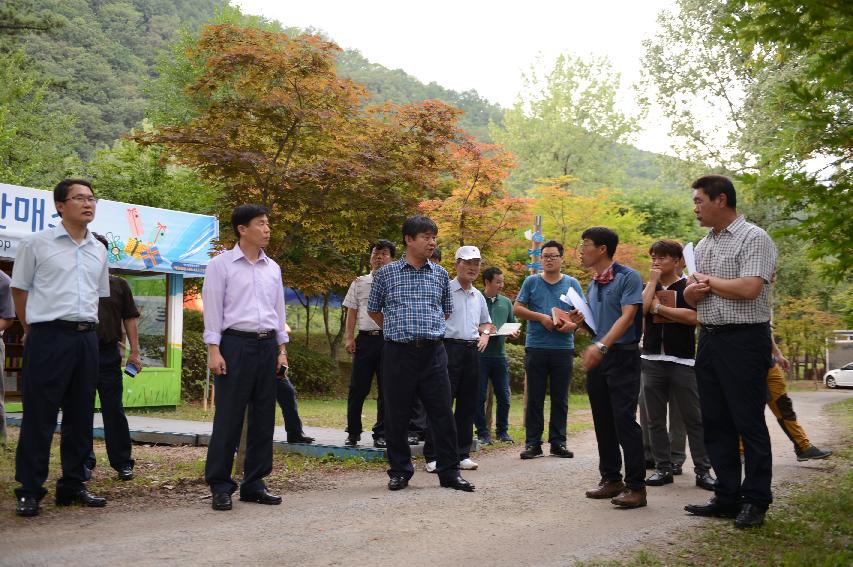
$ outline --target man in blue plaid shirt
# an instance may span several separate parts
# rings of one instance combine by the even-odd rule
[[[461,478],[458,468],[457,437],[451,402],[451,393],[447,365],[447,355],[442,341],[446,327],[445,322],[453,310],[449,289],[449,276],[445,269],[429,260],[436,246],[437,227],[431,219],[423,216],[412,216],[403,223],[402,231],[407,253],[399,260],[386,265],[375,273],[368,303],[368,314],[383,330],[385,341],[382,357],[383,387],[385,402],[389,490],[405,489],[414,472],[407,432],[412,404],[417,396],[422,401],[434,436],[438,475],[441,486],[466,491],[473,491],[475,486]]]

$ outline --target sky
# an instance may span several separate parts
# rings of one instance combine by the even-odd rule
[[[636,112],[635,95],[631,85],[639,82],[642,41],[655,35],[658,11],[674,7],[675,0],[490,0],[433,0],[429,1],[395,0],[309,0],[236,0],[244,12],[278,20],[284,25],[320,29],[343,48],[356,49],[371,61],[392,69],[401,69],[425,83],[434,81],[444,87],[459,91],[474,89],[483,97],[504,107],[512,106],[521,88],[521,73],[536,64],[537,58],[550,63],[562,52],[584,57],[605,56],[622,76],[621,102],[628,113]],[[653,108],[644,122],[642,131],[631,140],[640,149],[671,154],[667,123]]]

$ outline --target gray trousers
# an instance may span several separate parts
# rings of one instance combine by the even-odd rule
[[[696,378],[693,367],[666,361],[653,361],[644,359],[641,361],[643,393],[647,415],[652,454],[658,470],[670,470],[674,464],[669,432],[667,426],[667,406],[677,405],[689,442],[690,451],[696,474],[704,474],[710,470],[710,462],[704,444],[704,437]]]
[[[669,433],[671,462],[674,467],[681,467],[686,460],[687,435],[678,405],[671,395],[669,402]],[[640,424],[643,436],[644,457],[646,461],[654,462],[654,457],[652,453],[651,438],[648,423],[648,415],[643,388],[641,386],[639,401]]]

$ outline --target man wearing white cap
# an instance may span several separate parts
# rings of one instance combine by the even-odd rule
[[[470,457],[470,450],[473,439],[473,427],[478,395],[479,373],[479,355],[487,346],[490,334],[494,331],[485,298],[473,285],[480,272],[481,257],[479,248],[473,246],[462,246],[456,251],[455,258],[456,277],[448,283],[454,311],[447,320],[444,341],[447,357],[452,399],[456,401],[454,413],[461,470],[475,470],[478,466]],[[436,466],[432,435],[428,430],[425,441],[424,452],[428,472],[433,472]]]

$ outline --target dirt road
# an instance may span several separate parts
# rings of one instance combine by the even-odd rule
[[[576,455],[574,459],[543,458],[521,462],[516,449],[482,457],[479,470],[464,475],[478,486],[472,495],[438,487],[437,477],[418,470],[408,489],[391,493],[385,487],[387,476],[378,472],[349,474],[329,487],[288,494],[283,505],[272,507],[236,502],[233,512],[212,512],[208,500],[189,500],[185,507],[128,511],[75,509],[47,518],[21,519],[0,529],[0,565],[159,565],[184,564],[404,566],[410,564],[437,567],[447,565],[569,565],[580,559],[625,557],[634,548],[645,543],[675,541],[678,529],[718,521],[689,517],[681,510],[685,504],[703,502],[711,494],[694,486],[689,463],[674,485],[649,488],[649,507],[637,510],[617,510],[607,501],[586,500],[583,492],[598,482],[594,433],[589,430],[570,439],[569,445]],[[822,392],[793,394],[795,408],[812,441],[822,447],[833,445],[832,427],[822,414],[823,405],[852,396],[853,392]],[[827,466],[824,462],[797,463],[791,444],[767,411],[774,450],[774,488]]]

